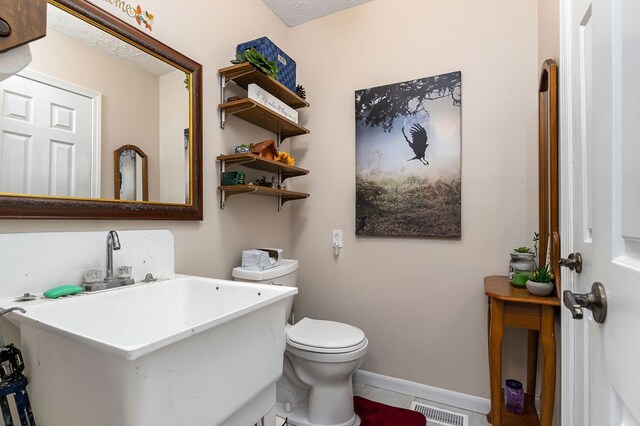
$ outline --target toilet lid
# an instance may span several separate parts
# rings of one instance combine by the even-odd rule
[[[364,333],[358,328],[350,325],[337,322],[305,318],[287,330],[287,343],[292,346],[301,349],[313,352],[326,353],[341,353],[354,351],[366,345],[366,341]]]

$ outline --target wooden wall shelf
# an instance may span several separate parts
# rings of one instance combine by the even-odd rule
[[[219,69],[220,99],[219,109],[220,127],[224,129],[227,117],[234,115],[244,120],[274,133],[277,137],[276,143],[278,147],[283,140],[290,137],[308,134],[309,130],[277,113],[250,98],[243,98],[232,101],[226,101],[225,90],[227,83],[232,82],[242,88],[247,89],[249,84],[254,83],[294,109],[308,107],[310,104],[279,82],[266,75],[247,62]],[[277,175],[276,183],[279,188],[285,179],[308,174],[308,170],[263,158],[253,154],[218,155],[221,177],[227,167],[240,166]],[[288,201],[308,198],[310,194],[256,185],[226,185],[217,187],[221,194],[220,203],[220,208],[223,209],[228,198],[234,195],[243,194],[252,194],[273,197],[277,198],[278,211]]]
[[[274,112],[255,101],[248,98],[243,98],[239,100],[223,103],[218,106],[222,114],[221,127],[224,129],[226,117],[234,115],[258,126],[277,134],[283,140],[289,137],[302,135],[310,133],[309,130],[290,120]]]
[[[221,83],[225,86],[228,82],[232,81],[242,88],[247,89],[248,85],[252,83],[256,84],[288,105],[295,109],[301,108],[310,106],[308,102],[298,96],[288,88],[276,80],[270,77],[258,70],[248,62],[230,66],[218,70],[221,79]]]
[[[281,162],[267,159],[251,153],[242,154],[218,155],[217,160],[225,162],[225,169],[232,166],[239,165],[256,170],[277,174],[281,177],[281,182],[288,178],[306,175],[310,172],[309,171],[298,167],[288,165]]]
[[[224,204],[228,198],[234,195],[250,193],[252,194],[279,198],[279,207],[286,202],[294,200],[305,199],[309,197],[309,194],[305,193],[254,185],[230,185],[226,186],[219,186],[217,190],[222,191],[221,208],[224,208]]]

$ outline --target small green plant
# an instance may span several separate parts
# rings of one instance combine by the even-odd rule
[[[528,247],[523,246],[514,249],[514,252],[521,253],[533,253],[533,251]]]
[[[534,246],[534,250],[532,252],[531,248],[523,246],[514,249],[514,252],[521,253],[534,253],[537,258],[538,253],[538,249],[539,233],[535,232],[534,233],[533,242]]]
[[[278,79],[279,68],[275,61],[271,61],[258,52],[254,47],[243,52],[236,54],[236,59],[229,61],[234,64],[238,64],[248,62],[267,75],[275,79]]]
[[[541,283],[547,283],[551,282],[554,278],[553,273],[549,270],[549,266],[550,265],[546,264],[540,267],[535,271],[528,275],[528,280]]]

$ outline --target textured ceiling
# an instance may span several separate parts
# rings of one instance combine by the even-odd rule
[[[160,76],[175,70],[173,67],[145,52],[71,15],[56,7],[49,4],[47,20],[48,22],[48,29],[53,30],[87,46],[97,50],[108,55],[119,57],[123,60],[142,68],[148,72]]]
[[[268,7],[288,26],[292,27],[317,18],[367,2],[372,0],[264,0]]]

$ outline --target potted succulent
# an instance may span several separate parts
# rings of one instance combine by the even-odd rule
[[[535,251],[529,248],[524,246],[516,248],[510,253],[511,259],[509,265],[509,280],[512,285],[523,288],[526,286],[527,277],[529,273],[535,271],[536,267],[535,259],[537,255],[537,232],[533,238]]]
[[[279,72],[279,68],[276,62],[270,60],[257,51],[254,46],[252,48],[240,53],[236,53],[236,59],[229,61],[234,64],[238,64],[248,62],[265,74],[277,80]]]
[[[555,285],[553,282],[554,274],[550,271],[548,263],[538,268],[535,271],[528,275],[528,279],[526,283],[526,288],[531,294],[539,296],[548,296],[554,291]]]

